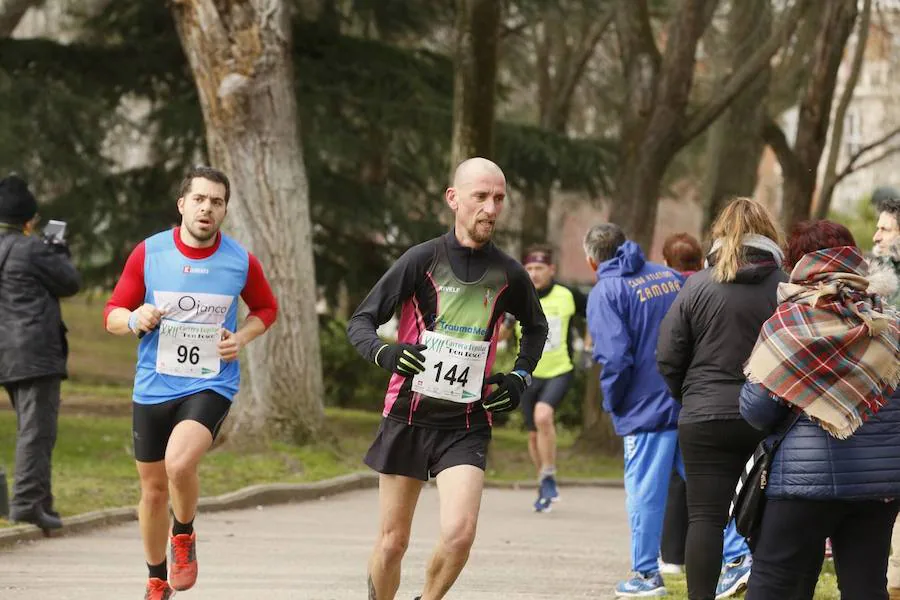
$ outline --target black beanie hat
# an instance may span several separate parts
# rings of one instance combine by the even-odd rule
[[[24,180],[14,174],[0,180],[0,221],[12,224],[24,224],[31,220],[37,213],[37,203]]]

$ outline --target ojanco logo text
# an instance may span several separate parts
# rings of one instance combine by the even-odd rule
[[[193,296],[182,296],[178,301],[178,308],[183,311],[188,312],[195,312],[199,314],[209,313],[218,314],[224,314],[228,311],[228,306],[220,306],[207,304],[197,301]]]

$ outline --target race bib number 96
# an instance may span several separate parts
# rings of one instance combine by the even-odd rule
[[[190,323],[175,321],[163,318],[160,324],[157,357],[157,372],[168,375],[199,378],[215,377],[220,371],[220,359],[218,353],[218,342],[221,336],[221,327],[214,324]]]
[[[426,330],[422,336],[422,343],[429,347],[422,352],[426,358],[424,371],[413,378],[412,391],[431,397],[462,403],[471,403],[480,399],[490,342],[484,341],[473,341],[463,340]]]
[[[160,323],[157,350],[156,372],[166,375],[195,378],[212,378],[220,373],[220,358],[218,352],[218,343],[221,338],[223,324],[234,299],[230,296],[214,294],[159,291],[154,291],[155,305],[165,313]]]

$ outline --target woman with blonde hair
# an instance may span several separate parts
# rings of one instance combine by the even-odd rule
[[[743,367],[752,350],[761,326],[776,310],[778,284],[788,279],[781,267],[784,260],[783,237],[771,213],[760,203],[748,198],[736,198],[720,213],[711,230],[713,241],[705,259],[708,267],[688,278],[662,324],[657,350],[658,366],[674,397],[682,403],[678,426],[680,447],[685,464],[689,521],[685,553],[685,563],[689,600],[711,600],[736,594],[749,580],[751,558],[745,545],[738,557],[728,557],[722,565],[723,535],[735,486],[746,462],[763,435],[743,420],[739,408],[739,393],[745,381]]]

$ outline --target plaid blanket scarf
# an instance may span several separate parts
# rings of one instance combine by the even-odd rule
[[[867,265],[857,247],[838,247],[807,253],[794,267],[789,282],[780,284],[778,292],[779,306],[774,315],[765,322],[745,369],[749,381],[762,384],[773,395],[802,410],[834,437],[844,439],[852,435],[859,426],[884,405],[886,391],[890,392],[900,384],[900,326],[897,313],[883,305],[880,297],[867,294]]]

